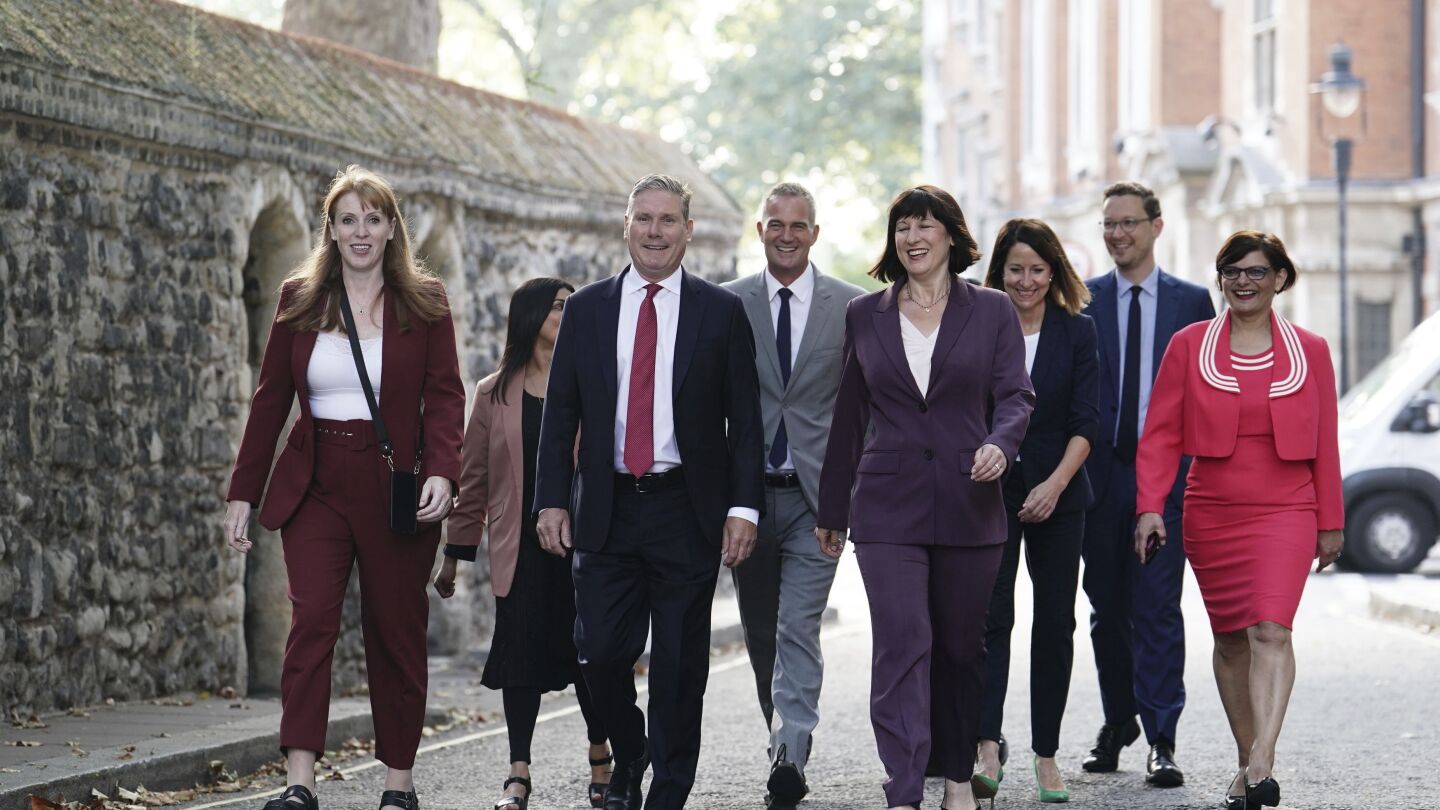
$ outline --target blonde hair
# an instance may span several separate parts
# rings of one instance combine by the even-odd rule
[[[290,290],[278,319],[298,331],[343,331],[339,293],[342,288],[342,265],[340,251],[331,230],[339,199],[350,193],[356,194],[365,205],[378,211],[395,224],[394,236],[387,241],[382,262],[383,283],[396,295],[395,307],[401,332],[408,331],[410,311],[428,323],[438,320],[449,312],[442,284],[412,254],[408,226],[399,211],[397,199],[392,187],[383,177],[353,163],[335,175],[325,198],[322,209],[322,227],[310,256],[291,272],[284,283]]]

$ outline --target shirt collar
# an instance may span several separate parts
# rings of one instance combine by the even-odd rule
[[[1158,295],[1158,287],[1161,268],[1157,265],[1148,276],[1140,285],[1143,295],[1153,298]],[[1112,271],[1115,278],[1118,297],[1125,299],[1133,285],[1120,274],[1117,268]]]
[[[798,278],[787,287],[797,302],[803,304],[809,300],[815,285],[815,268],[811,262]],[[764,275],[767,293],[767,300],[774,300],[783,285],[767,269],[762,271]]]
[[[642,292],[649,283],[632,265],[624,278],[622,293],[627,294]],[[683,281],[684,270],[683,265],[675,272],[659,283],[662,289],[679,295]]]

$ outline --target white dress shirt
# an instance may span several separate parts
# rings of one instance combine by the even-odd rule
[[[675,436],[673,406],[673,369],[684,271],[682,267],[658,283],[661,287],[653,299],[657,318],[657,342],[655,360],[652,438],[654,445],[654,462],[647,472],[659,474],[682,464]],[[648,282],[632,267],[623,278],[617,332],[617,394],[613,467],[616,472],[629,473],[623,461],[629,400],[630,377],[635,337],[641,305],[646,296]],[[741,517],[758,525],[759,509],[736,506],[729,509],[728,517]]]
[[[815,268],[811,263],[788,287],[792,294],[789,302],[790,316],[790,366],[793,374],[806,324],[815,286]],[[785,287],[766,269],[764,275],[773,329],[778,339],[778,322],[781,300],[778,292]],[[786,457],[781,467],[770,466],[767,458],[767,469],[772,472],[795,472],[793,461],[787,446]]]
[[[902,313],[900,316],[902,341],[908,364],[922,397],[926,397],[928,390],[928,381],[931,371],[932,360],[939,332],[938,326],[927,336]]]

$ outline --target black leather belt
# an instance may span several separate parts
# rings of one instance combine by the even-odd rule
[[[678,466],[662,472],[650,473],[637,477],[627,473],[615,473],[615,486],[619,489],[633,491],[637,493],[650,493],[668,489],[684,484],[683,468]]]
[[[800,480],[797,474],[793,472],[787,473],[771,473],[767,472],[764,477],[766,485],[773,488],[794,488],[800,486]]]

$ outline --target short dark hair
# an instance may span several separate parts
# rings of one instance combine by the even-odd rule
[[[1004,270],[1010,250],[1019,242],[1032,248],[1051,269],[1052,279],[1047,294],[1048,301],[1070,314],[1079,314],[1089,302],[1091,296],[1088,288],[1079,277],[1070,262],[1057,235],[1046,223],[1038,219],[1018,218],[1007,221],[998,234],[984,282],[987,287],[1004,291]]]
[[[917,218],[923,219],[927,214],[943,225],[954,243],[949,254],[948,271],[957,276],[980,259],[978,246],[968,229],[961,209],[955,199],[944,190],[932,185],[922,185],[901,192],[892,202],[889,213],[885,248],[881,257],[868,273],[873,277],[887,283],[892,283],[907,276],[895,243],[896,224],[902,219]]]
[[[1153,220],[1162,217],[1160,202],[1154,191],[1147,186],[1134,181],[1122,181],[1111,184],[1103,190],[1103,199],[1107,200],[1112,197],[1119,196],[1136,196],[1140,198],[1147,217]]]
[[[1242,230],[1234,233],[1226,240],[1217,254],[1215,262],[1217,284],[1220,279],[1220,268],[1235,264],[1252,252],[1258,251],[1262,253],[1271,267],[1277,271],[1282,269],[1286,271],[1286,279],[1277,289],[1277,293],[1286,291],[1293,286],[1298,276],[1298,272],[1281,239],[1274,234],[1253,230]]]

